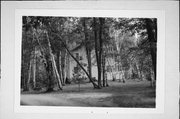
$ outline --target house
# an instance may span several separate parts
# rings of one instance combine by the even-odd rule
[[[108,80],[119,79],[128,78],[127,75],[132,72],[131,69],[132,68],[127,68],[127,66],[123,66],[120,59],[120,48],[123,47],[127,48],[126,44],[122,44],[125,40],[128,45],[128,47],[135,47],[136,45],[137,39],[138,39],[136,35],[134,36],[133,37],[130,33],[122,34],[120,29],[119,31],[116,30],[110,34],[113,35],[110,37],[114,37],[114,42],[103,47],[103,51],[105,52],[106,58],[105,68]],[[76,50],[71,50],[74,56],[78,59],[80,63],[84,64],[84,67],[86,70],[87,71],[88,62],[87,61],[86,50],[84,45]],[[93,49],[91,54],[92,72],[92,77],[95,77],[97,80],[98,74],[95,52]],[[73,78],[74,69],[78,66],[77,65],[76,61],[73,60],[75,59],[70,58],[70,78]],[[80,44],[76,44],[76,42],[75,42],[71,45],[71,49],[75,49]],[[86,77],[85,73],[83,72],[80,74],[84,76],[82,77]]]
[[[73,53],[73,54],[83,66],[87,72],[88,61],[87,63],[87,57],[86,53],[85,46],[81,47],[81,48],[71,52]],[[93,50],[92,53],[91,57],[92,63],[92,77],[96,77],[97,80],[98,75],[97,66],[95,62],[96,62],[95,56],[95,52]],[[70,73],[70,78],[73,78],[73,75],[77,66],[78,66],[77,62],[72,58],[70,58],[70,69],[69,67],[70,71],[69,69]],[[81,72],[82,77],[87,77],[85,73],[82,71]]]
[[[113,80],[113,78],[118,79],[122,79],[123,75],[123,72],[121,67],[116,60],[117,60],[113,54],[115,51],[113,48],[113,46],[109,46],[103,49],[105,50],[105,51],[108,55],[106,59],[105,69],[106,71],[108,81],[109,80]],[[87,72],[87,67],[88,65],[86,53],[85,46],[82,46],[82,47],[76,50],[71,50],[73,54],[83,66],[86,70]],[[92,68],[91,66],[92,70],[92,77],[96,77],[94,78],[98,79],[98,73],[96,59],[95,55],[95,51],[93,50],[92,50],[91,54]],[[70,77],[71,78],[73,78],[74,75],[73,75],[75,71],[77,66],[78,66],[77,62],[72,58],[71,57],[69,61],[70,63],[69,69]],[[86,74],[82,71],[81,70],[81,75],[82,77],[86,77],[87,78]],[[73,47],[70,48],[73,49]],[[75,49],[75,44],[74,47]]]

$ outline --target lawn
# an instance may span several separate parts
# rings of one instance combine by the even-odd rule
[[[82,84],[80,85],[80,89],[79,91],[78,84],[73,84],[64,86],[63,91],[57,91],[46,93],[29,93],[25,92],[21,93],[21,105],[48,106],[70,106],[91,107],[137,107],[150,108],[154,108],[155,106],[155,88],[150,87],[150,82],[146,81],[128,81],[124,83],[109,81],[109,87],[105,87],[101,89],[93,89],[92,85],[89,83]]]

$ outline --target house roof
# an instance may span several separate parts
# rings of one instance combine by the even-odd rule
[[[73,52],[76,51],[84,47],[84,42],[81,42],[80,44],[70,50]]]

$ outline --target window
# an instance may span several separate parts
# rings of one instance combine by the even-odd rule
[[[80,60],[79,59],[79,53],[76,53],[76,59]]]
[[[81,56],[79,56],[79,60],[83,60],[83,57]]]

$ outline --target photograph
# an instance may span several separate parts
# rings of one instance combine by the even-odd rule
[[[156,108],[156,85],[157,75],[157,42],[158,36],[157,32],[158,28],[158,18],[134,17],[97,17],[57,16],[51,16],[23,15],[21,18],[22,22],[21,31],[21,59],[20,76],[20,105],[24,107],[29,106],[55,106],[59,107],[63,106],[68,107],[96,107],[145,108]]]
[[[180,102],[179,61],[179,6],[178,2],[166,1],[155,1],[141,1],[22,1],[20,2],[16,1],[2,2],[1,21],[1,44],[0,77],[0,119],[73,119],[164,119],[179,119],[179,113]]]

